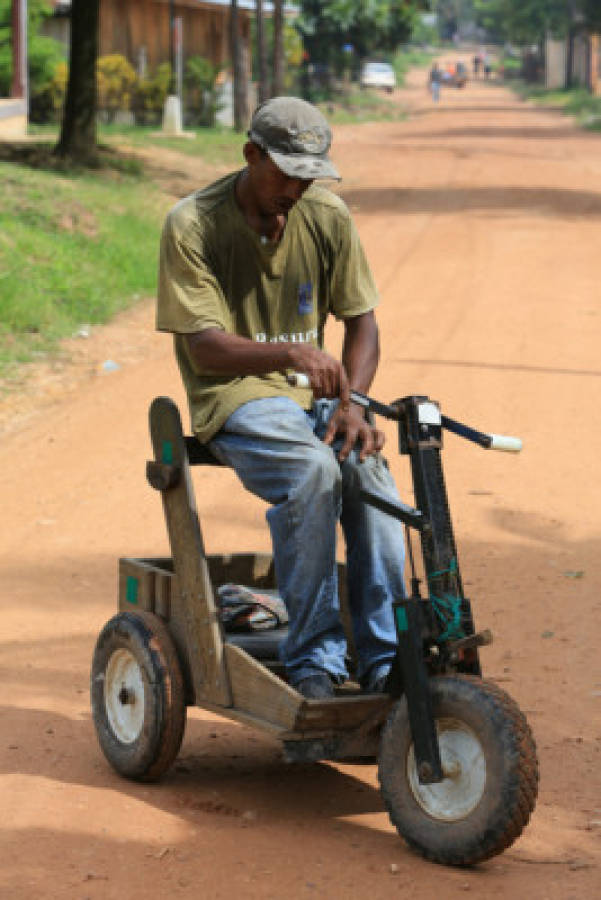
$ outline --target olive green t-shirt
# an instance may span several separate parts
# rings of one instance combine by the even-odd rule
[[[175,352],[189,401],[193,431],[202,442],[207,442],[239,406],[253,399],[286,395],[297,401],[305,409],[311,408],[311,391],[289,386],[283,373],[237,376],[212,374],[192,361],[184,336],[213,327],[257,341],[307,342],[322,348],[324,324],[329,312],[341,320],[368,312],[377,305],[377,292],[354,225],[342,199],[314,183],[290,211],[284,233],[278,243],[265,242],[247,223],[235,200],[234,185],[239,173],[233,173],[180,201],[169,213],[163,230],[160,252],[157,329],[175,333]]]

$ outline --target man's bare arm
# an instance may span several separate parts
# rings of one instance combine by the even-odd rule
[[[347,374],[350,388],[364,393],[368,391],[376,371],[379,359],[379,334],[374,312],[370,312],[345,320],[345,334],[342,355],[343,364]],[[365,420],[362,409],[353,404],[344,404],[341,399],[340,405],[330,420],[324,439],[324,443],[331,444],[337,435],[344,435],[344,442],[338,455],[340,462],[347,457],[357,441],[361,444],[360,458],[361,462],[368,456],[379,452],[384,444],[384,435]]]
[[[349,405],[349,384],[343,364],[324,352],[308,343],[276,342],[258,342],[214,328],[195,333],[186,335],[189,351],[199,371],[219,375],[259,375],[274,372],[298,371],[307,375],[315,398],[340,397],[342,404]]]
[[[350,387],[355,390],[364,393],[368,392],[376,372],[379,360],[379,332],[374,313],[371,312],[345,320],[345,334],[342,353],[342,361],[348,377]]]

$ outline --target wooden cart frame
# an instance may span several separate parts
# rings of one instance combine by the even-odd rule
[[[188,705],[195,705],[264,730],[284,741],[287,755],[291,759],[338,758],[376,754],[380,728],[393,704],[389,696],[343,692],[339,697],[321,701],[305,699],[282,678],[283,670],[277,655],[277,644],[285,636],[285,629],[253,634],[225,634],[220,623],[214,597],[217,585],[232,582],[258,588],[275,588],[273,560],[268,554],[240,553],[228,555],[206,555],[191,476],[191,465],[220,463],[194,438],[184,436],[179,410],[169,398],[159,397],[150,406],[150,426],[154,459],[146,465],[149,484],[160,491],[173,557],[144,559],[122,558],[119,562],[119,611],[145,610],[156,614],[166,623],[177,651],[184,677]],[[345,566],[339,565],[339,586],[341,606],[346,611]],[[349,625],[348,615],[343,614],[345,626]]]

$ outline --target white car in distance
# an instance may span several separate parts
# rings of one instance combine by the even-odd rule
[[[365,62],[362,68],[360,78],[360,87],[382,89],[391,94],[396,86],[396,78],[394,69],[390,64],[382,62]]]

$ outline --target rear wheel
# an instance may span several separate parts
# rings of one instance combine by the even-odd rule
[[[379,759],[379,773],[382,795],[393,824],[411,847],[430,860],[449,865],[472,865],[500,853],[514,842],[527,823],[535,804],[538,785],[538,764],[535,744],[526,719],[509,695],[493,684],[468,676],[450,676],[431,679],[431,694],[445,779],[436,784],[421,784],[418,777],[406,700],[402,699],[394,709],[383,731]]]
[[[146,612],[125,612],[115,616],[105,625],[98,639],[93,658],[91,677],[91,698],[93,718],[101,748],[108,761],[119,774],[136,780],[151,781],[158,779],[169,767],[178,753],[184,733],[186,710],[182,673],[172,640],[162,620],[154,614]]]

